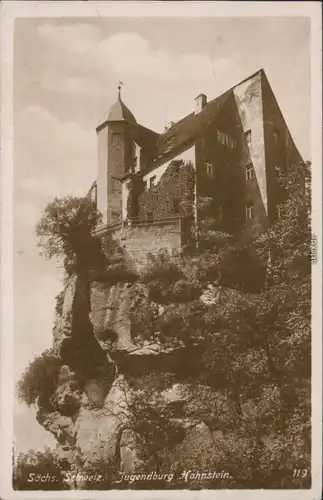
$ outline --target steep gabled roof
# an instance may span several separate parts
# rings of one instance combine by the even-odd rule
[[[200,112],[196,114],[193,112],[171,126],[169,129],[159,136],[157,143],[156,162],[159,162],[163,157],[171,155],[182,149],[185,145],[189,146],[195,139],[203,133],[208,126],[215,118],[230,94],[231,90],[229,90],[207,104],[205,106]]]
[[[201,112],[196,114],[193,112],[171,126],[170,128],[160,135],[157,141],[157,148],[156,155],[152,169],[157,164],[162,162],[165,158],[170,158],[180,152],[185,148],[190,146],[206,129],[217,116],[230,95],[236,87],[247,81],[264,71],[261,69],[238,83],[222,94],[205,105]]]

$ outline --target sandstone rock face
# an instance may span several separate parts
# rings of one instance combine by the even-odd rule
[[[147,463],[145,460],[145,455],[144,448],[141,441],[140,436],[130,429],[125,429],[122,433],[120,441],[120,468],[123,472],[128,473],[134,473],[139,472],[147,468]]]
[[[38,421],[43,427],[54,435],[60,445],[62,449],[68,450],[72,449],[75,443],[75,430],[74,423],[71,417],[66,416],[62,416],[58,411],[51,413],[45,413],[41,411],[38,411],[37,416]]]
[[[127,283],[120,283],[110,286],[104,283],[92,282],[90,288],[91,315],[90,316],[93,326],[93,332],[103,351],[118,350],[132,350],[136,347],[131,338],[131,327],[129,315],[129,311],[131,306],[131,300],[130,288]]]
[[[56,353],[60,354],[62,349],[65,344],[71,342],[72,333],[72,329],[73,307],[76,290],[77,278],[76,274],[69,279],[64,291],[64,296],[62,309],[61,314],[57,314],[56,317],[53,339],[53,348]]]
[[[140,380],[141,375],[149,377],[152,372],[173,374],[179,372],[179,361],[183,356],[184,345],[178,341],[160,342],[157,335],[151,342],[132,335],[130,313],[140,300],[146,300],[146,292],[143,286],[121,283],[110,285],[97,281],[91,281],[79,276],[71,276],[66,286],[61,310],[57,312],[54,331],[53,348],[63,361],[56,390],[50,401],[52,408],[39,408],[37,420],[56,437],[58,444],[57,452],[60,458],[67,458],[74,472],[97,463],[115,466],[119,472],[131,473],[145,469],[155,470],[159,467],[154,451],[147,444],[145,420],[151,418],[143,407],[142,427],[140,431],[134,424],[134,401],[140,402],[146,388],[129,386],[129,375]],[[194,416],[194,402],[196,387],[176,382],[163,389],[153,388],[148,402],[158,401],[159,407],[157,418],[162,416],[164,411],[170,412],[169,424],[180,431],[182,444],[174,445],[174,459],[176,463],[176,448],[181,454],[186,450],[213,446],[213,435],[204,421]],[[220,298],[220,290],[209,289],[203,300],[214,304]],[[158,421],[155,428],[148,429],[148,434],[156,431],[161,441],[165,437]],[[157,313],[162,314],[164,306],[156,306]],[[166,445],[172,447],[172,442]]]
[[[91,462],[96,462],[102,460],[106,463],[109,463],[116,459],[119,452],[119,443],[121,433],[129,418],[128,399],[130,391],[122,376],[118,376],[115,380],[105,400],[104,405],[101,409],[89,408],[81,408],[76,423],[75,435],[76,439],[76,444],[82,451],[83,456]]]
[[[60,370],[57,389],[51,399],[51,402],[54,408],[59,411],[63,415],[72,415],[79,409],[81,402],[82,393],[83,391],[79,376],[66,365],[63,365]]]

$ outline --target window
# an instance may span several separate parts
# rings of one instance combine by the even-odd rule
[[[220,131],[218,129],[217,134],[217,139],[220,144],[225,145],[226,143],[226,135]]]
[[[111,185],[112,191],[114,191],[118,190],[119,185],[120,181],[116,178],[112,176],[111,177]]]
[[[136,171],[137,167],[137,162],[138,164],[137,157],[134,157],[132,160],[132,171]]]
[[[156,175],[151,177],[150,176],[149,183],[150,188],[154,186],[155,184],[156,179]]]
[[[213,164],[211,163],[207,163],[205,164],[206,172],[208,177],[214,177],[214,171]]]
[[[282,215],[281,205],[277,205],[276,210],[277,215],[277,219],[280,220]]]
[[[153,220],[153,212],[149,211],[151,212],[147,212],[147,220],[150,222],[154,221]]]
[[[254,169],[252,163],[245,165],[245,178],[247,181],[250,180],[255,177],[255,174]]]
[[[254,218],[254,206],[250,203],[248,203],[245,208],[246,216],[246,220],[249,220]]]
[[[230,137],[229,138],[229,148],[231,149],[235,149],[236,147],[236,141]]]
[[[117,133],[112,133],[112,145],[116,147],[119,147],[120,143],[120,140],[121,134]]]
[[[246,142],[248,145],[251,144],[251,130],[247,130],[249,131],[246,131],[244,135],[245,135],[245,138]]]

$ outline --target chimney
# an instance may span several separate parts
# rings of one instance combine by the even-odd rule
[[[204,93],[200,94],[195,98],[195,114],[198,114],[204,108],[207,103],[207,97]]]

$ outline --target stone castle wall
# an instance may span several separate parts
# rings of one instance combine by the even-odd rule
[[[139,269],[147,263],[147,257],[150,253],[155,255],[164,250],[168,251],[171,255],[175,255],[179,254],[182,246],[182,239],[181,222],[178,217],[177,219],[161,222],[152,222],[130,227],[121,227],[116,229],[110,233],[109,237],[118,242],[125,253],[125,257],[133,268]]]

